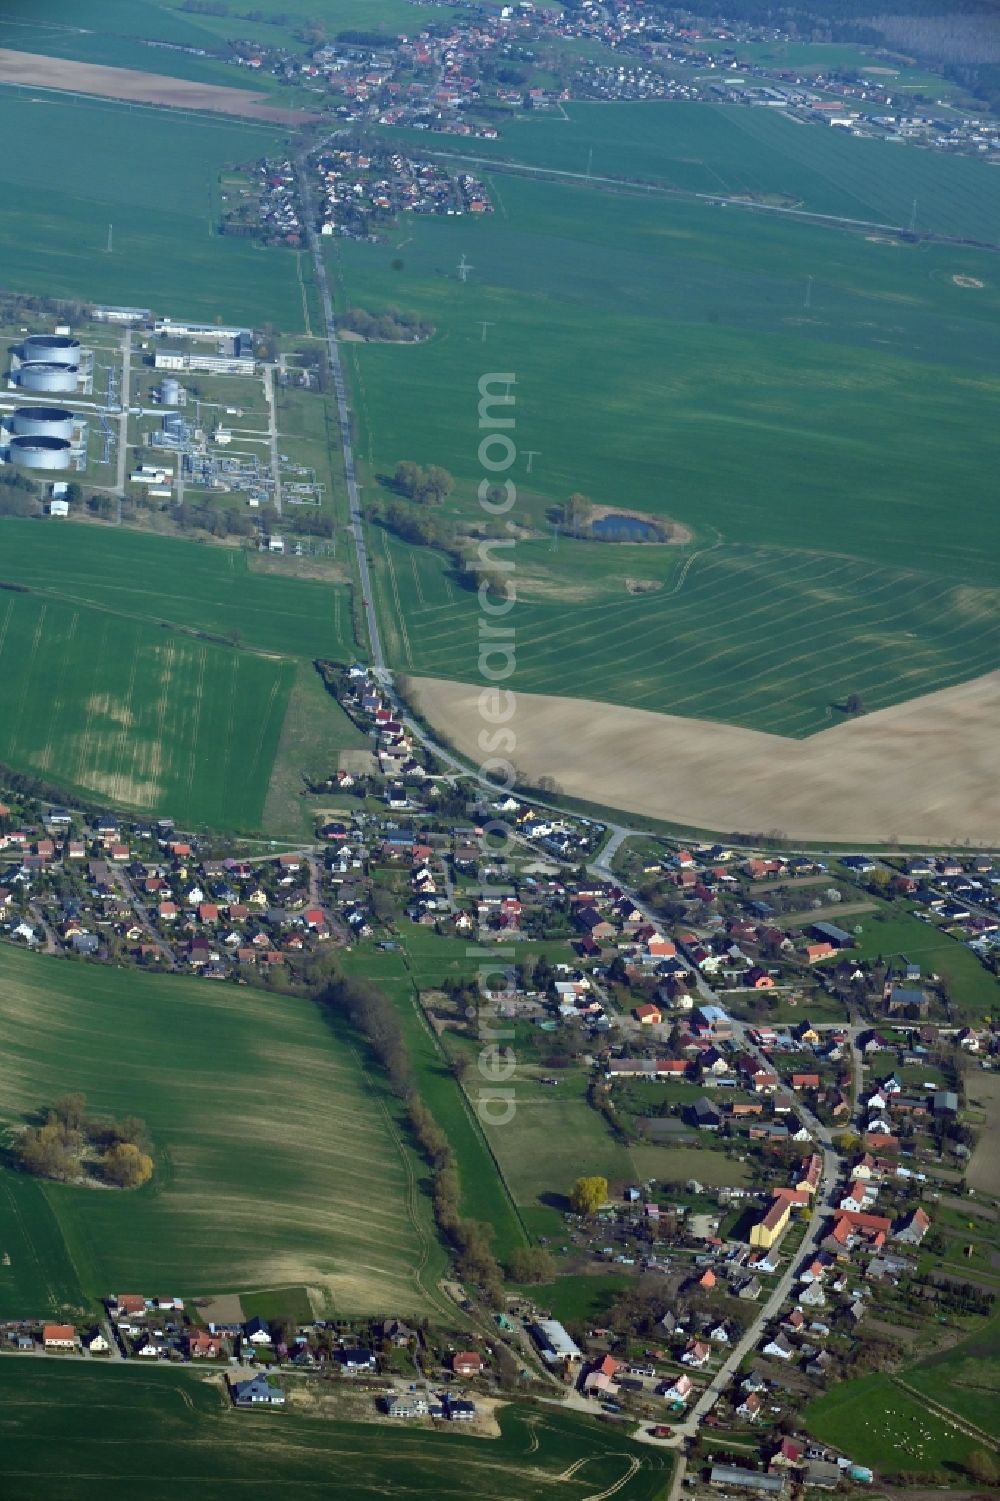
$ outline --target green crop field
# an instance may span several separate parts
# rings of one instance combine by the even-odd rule
[[[705,39],[698,42],[695,50],[712,55],[733,52],[737,58],[770,68],[788,69],[803,73],[880,69],[893,75],[893,88],[897,87],[897,77],[906,78],[911,71],[902,60],[856,44],[770,41],[758,42],[740,42]],[[938,82],[942,92],[950,86],[941,77]]]
[[[703,205],[657,202],[496,176],[497,214],[473,225],[410,220],[382,246],[343,244],[333,252],[341,302],[376,309],[392,301],[431,320],[438,334],[421,348],[347,345],[360,419],[359,453],[374,486],[403,458],[443,463],[458,479],[443,518],[460,522],[476,514],[478,377],[487,370],[515,373],[518,504],[511,515],[530,532],[516,550],[519,687],[736,722],[800,737],[826,727],[850,691],[877,708],[974,675],[995,665],[1000,599],[983,534],[999,528],[981,501],[1000,450],[991,416],[1000,388],[989,354],[1000,319],[1000,289],[991,260],[976,251],[895,246],[795,223],[752,219]],[[374,585],[393,665],[412,673],[459,678],[475,675],[476,599],[457,585],[444,554],[405,546],[374,526],[370,531]],[[596,501],[674,517],[694,533],[690,548],[574,542],[552,534],[551,508],[576,489]],[[450,271],[461,247],[477,269],[465,286]],[[955,285],[956,274],[986,283],[975,291]],[[954,526],[955,513],[975,516],[975,524]]]
[[[256,570],[242,550],[100,526],[52,526],[30,521],[0,519],[0,578],[76,605],[101,607],[118,615],[206,632],[270,653],[310,658],[353,651],[349,605],[344,587]]]
[[[103,797],[116,804],[149,811],[169,808],[184,825],[212,824],[224,828],[252,829],[259,826],[264,795],[276,751],[294,669],[290,664],[160,630],[152,625],[33,596],[6,592],[0,595],[0,759],[15,769],[37,773],[57,785]]]
[[[281,1501],[310,1492],[346,1495],[353,1501],[378,1501],[390,1492],[428,1501],[452,1501],[474,1494],[488,1501],[541,1501],[556,1489],[566,1501],[581,1501],[613,1491],[621,1501],[663,1501],[670,1481],[672,1457],[572,1413],[512,1406],[501,1412],[501,1436],[492,1440],[396,1424],[392,1429],[332,1420],[292,1409],[261,1414],[233,1412],[219,1384],[185,1371],[96,1366],[0,1357],[0,1384],[6,1425],[0,1475],[24,1501],[172,1501],[179,1494],[197,1494],[199,1501],[230,1501],[267,1492]]]
[[[0,526],[5,589],[0,589],[0,761],[54,784],[143,811],[169,813],[183,825],[252,830],[261,828],[272,769],[279,763],[286,796],[272,800],[268,828],[301,834],[301,818],[289,816],[289,796],[297,800],[301,771],[335,770],[337,747],[358,742],[326,693],[310,693],[311,721],[305,734],[300,714],[282,735],[295,674],[314,674],[308,662],[316,656],[353,654],[350,606],[343,587],[254,572],[242,552],[97,527],[54,527],[7,519]]]
[[[831,128],[797,123],[775,110],[697,103],[655,101],[642,104],[573,102],[566,106],[567,121],[535,116],[511,122],[497,140],[477,140],[467,145],[431,144],[419,132],[398,131],[393,134],[429,150],[518,163],[540,170],[575,175],[609,178],[657,184],[687,192],[735,196],[801,208],[809,212],[896,226],[909,225],[914,197],[918,198],[918,227],[942,234],[996,240],[1000,218],[1000,179],[985,163],[961,156],[947,159],[897,143],[854,138]]]
[[[255,77],[253,73],[218,60],[181,51],[181,47],[219,48],[219,39],[198,25],[195,15],[174,18],[166,8],[149,4],[144,0],[122,0],[116,4],[87,4],[87,27],[69,24],[69,8],[60,0],[31,0],[26,5],[10,0],[0,17],[0,46],[14,50],[180,78],[194,82],[271,92],[272,76]],[[167,45],[149,45],[156,40]]]
[[[260,326],[264,321],[294,334],[304,329],[303,299],[293,250],[257,248],[252,242],[218,235],[218,177],[223,165],[285,152],[285,136],[252,120],[227,121],[52,93],[29,95],[26,90],[0,86],[0,131],[7,139],[30,138],[31,152],[5,152],[0,167],[0,184],[6,205],[0,237],[4,287],[12,291],[144,306],[175,316]],[[113,224],[113,253],[106,253],[109,222]]]
[[[348,1037],[331,1030],[312,1002],[199,981],[79,966],[5,948],[0,951],[0,1022],[5,1042],[0,1070],[3,1123],[9,1127],[66,1092],[83,1090],[95,1112],[142,1115],[153,1137],[156,1171],[151,1185],[130,1194],[27,1181],[0,1172],[0,1202],[13,1213],[11,1265],[0,1267],[0,1316],[44,1316],[69,1303],[91,1302],[113,1290],[170,1290],[183,1296],[297,1286],[313,1289],[320,1303],[342,1311],[402,1312],[428,1308],[439,1256],[428,1203],[420,1196],[381,1087],[364,1073]]]
[[[305,54],[304,23],[318,21],[332,39],[341,30],[359,29],[392,35],[420,30],[425,18],[410,0],[285,0],[277,11],[253,11],[254,19],[225,6],[217,16],[184,9],[182,0],[86,0],[86,27],[80,25],[80,6],[72,0],[6,0],[0,18],[0,47],[159,74],[207,84],[219,84],[273,95],[276,105],[313,110],[318,105],[317,92],[288,88],[266,71],[254,72],[224,62],[228,42],[253,39],[263,45],[287,48],[293,53]],[[443,5],[439,19],[443,21],[458,11]],[[199,56],[181,49],[189,48],[220,56]]]

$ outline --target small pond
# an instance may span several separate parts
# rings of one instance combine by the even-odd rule
[[[607,515],[591,523],[591,534],[593,538],[604,541],[619,542],[655,542],[659,540],[658,532],[653,525],[636,517],[623,515]]]

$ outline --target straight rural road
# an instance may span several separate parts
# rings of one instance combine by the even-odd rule
[[[271,466],[274,489],[273,500],[276,513],[280,516],[282,512],[282,504],[279,455],[278,446],[277,411],[274,381],[274,366],[266,363],[263,370],[263,382],[264,394],[268,412],[268,430],[271,458]]]
[[[119,496],[124,494],[127,466],[128,444],[128,425],[131,369],[131,329],[126,326],[122,338],[122,373],[120,399],[121,411],[119,422],[119,432],[117,466],[117,489]],[[119,506],[119,523],[121,518]]]
[[[329,363],[334,382],[349,508],[350,528],[356,556],[361,594],[368,633],[373,667],[381,678],[390,684],[373,600],[351,435],[350,412],[327,272],[316,224],[314,199],[307,162],[299,157],[296,164],[305,213],[306,230],[325,324]]]

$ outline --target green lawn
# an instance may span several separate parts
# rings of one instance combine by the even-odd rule
[[[0,590],[0,761],[64,787],[143,811],[168,813],[181,823],[251,831],[260,828],[272,769],[277,758],[286,793],[296,798],[302,770],[318,769],[321,756],[330,756],[333,771],[338,747],[359,743],[332,700],[319,692],[310,663],[316,656],[350,657],[355,650],[348,592],[344,586],[256,573],[240,551],[92,526],[57,527],[7,519],[0,524],[3,580],[31,591]],[[306,693],[316,710],[305,734],[298,717],[281,737],[292,684],[298,682],[295,703]],[[285,795],[281,812],[272,800],[269,822],[283,830],[292,822]]]
[[[130,1194],[29,1181],[0,1173],[5,1203],[13,1193],[14,1229],[5,1234],[12,1265],[0,1268],[0,1312],[4,1316],[49,1314],[53,1304],[94,1300],[113,1290],[171,1291],[183,1296],[294,1287],[312,1288],[319,1304],[344,1312],[418,1312],[434,1305],[434,1281],[443,1266],[426,1201],[413,1185],[413,1162],[401,1149],[382,1087],[363,1073],[349,1038],[330,1029],[314,1004],[249,989],[79,965],[2,948],[0,952],[0,1025],[5,1039],[0,1074],[3,1124],[12,1125],[66,1092],[82,1090],[97,1113],[142,1115],[153,1137],[156,1171],[151,1185]]]
[[[340,302],[376,309],[391,301],[431,320],[438,334],[419,348],[348,344],[360,426],[358,452],[371,496],[401,458],[446,464],[458,481],[442,512],[447,522],[476,515],[478,379],[485,369],[514,373],[518,500],[512,516],[531,533],[517,543],[518,659],[514,683],[525,690],[595,698],[803,736],[827,727],[850,691],[874,709],[988,670],[993,665],[1000,596],[978,533],[1000,529],[978,500],[1000,455],[991,416],[1000,389],[990,354],[1000,320],[1000,285],[981,253],[949,247],[895,247],[795,223],[752,218],[699,205],[601,195],[596,189],[496,176],[497,213],[459,232],[475,274],[461,287],[450,271],[459,249],[454,223],[409,219],[381,246],[340,244],[332,255]],[[373,587],[391,662],[402,671],[462,679],[475,675],[477,607],[441,553],[405,545],[373,526],[369,529]],[[580,543],[551,533],[550,509],[577,488],[596,500],[674,517],[693,532],[692,548]],[[976,528],[953,527],[943,495],[981,516]],[[960,271],[987,284],[968,293],[951,281]]]
[[[672,1463],[669,1454],[630,1442],[620,1431],[604,1428],[577,1414],[515,1406],[503,1409],[501,1437],[491,1440],[399,1424],[392,1429],[307,1416],[291,1408],[267,1413],[235,1413],[218,1385],[185,1371],[0,1358],[0,1385],[7,1426],[0,1462],[0,1475],[24,1501],[168,1501],[180,1494],[198,1495],[199,1501],[230,1501],[259,1496],[263,1487],[280,1501],[312,1492],[349,1496],[352,1501],[376,1501],[402,1488],[415,1501],[455,1501],[473,1494],[491,1501],[544,1501],[556,1488],[565,1501],[582,1501],[614,1491],[621,1501],[661,1501],[667,1494]],[[123,1436],[141,1434],[141,1443]]]
[[[294,252],[256,247],[253,242],[218,235],[218,176],[223,165],[285,153],[285,136],[255,121],[199,117],[53,93],[30,96],[20,89],[0,86],[0,130],[6,138],[30,137],[31,152],[6,152],[0,164],[0,184],[6,205],[0,239],[4,286],[12,291],[148,306],[163,314],[260,326],[264,321],[291,333],[305,328]],[[15,46],[6,6],[0,45]],[[109,222],[114,223],[113,254],[105,254]]]

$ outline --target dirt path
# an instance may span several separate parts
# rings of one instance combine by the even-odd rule
[[[0,83],[87,94],[123,101],[248,117],[284,126],[293,126],[320,119],[321,115],[283,109],[268,104],[264,94],[221,85],[205,85],[129,69],[116,68],[0,48]]]
[[[863,848],[887,844],[1000,846],[1000,781],[996,776],[996,746],[1000,737],[1000,671],[842,724],[800,742],[728,724],[665,715],[579,699],[519,693],[510,727],[517,739],[512,759],[526,779],[553,778],[561,794],[702,830],[724,833],[776,830],[791,838],[816,843],[857,842]],[[482,686],[411,676],[407,687],[420,714],[456,749],[479,765],[478,736],[484,725],[478,701]]]
[[[985,1119],[977,1134],[976,1146],[966,1172],[966,1182],[975,1190],[993,1195],[1000,1194],[1000,1075],[980,1070],[966,1078],[966,1092],[970,1101],[974,1101],[985,1110]]]

